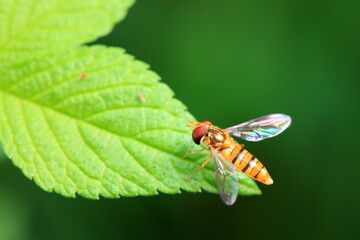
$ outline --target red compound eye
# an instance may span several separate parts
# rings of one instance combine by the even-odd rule
[[[199,126],[201,127],[198,127],[194,129],[192,134],[193,140],[195,143],[199,145],[202,137],[206,134],[207,130],[207,127],[203,126]]]
[[[213,124],[209,121],[207,120],[206,120],[201,122],[199,122],[210,126]]]

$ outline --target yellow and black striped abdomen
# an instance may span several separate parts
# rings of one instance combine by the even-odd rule
[[[244,173],[252,178],[265,184],[269,185],[273,183],[273,181],[263,164],[249,152],[243,148],[243,145],[237,144],[228,150],[232,151],[222,151],[221,155],[230,163],[232,163],[235,167],[235,168]]]

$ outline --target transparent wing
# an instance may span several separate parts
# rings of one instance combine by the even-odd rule
[[[283,114],[271,114],[255,119],[249,121],[226,129],[232,136],[239,137],[244,139],[248,141],[252,141],[254,142],[263,140],[269,138],[273,137],[281,133],[288,128],[291,123],[291,117]]]
[[[214,160],[215,174],[216,181],[218,189],[219,194],[224,203],[228,205],[233,205],[235,202],[238,194],[239,188],[239,184],[235,167],[224,159],[223,159],[221,155],[214,151],[212,151]]]

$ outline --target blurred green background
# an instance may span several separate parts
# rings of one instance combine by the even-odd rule
[[[360,239],[358,227],[360,214],[359,167],[358,145],[360,110],[360,28],[359,1],[284,1],[232,0],[216,1],[194,0],[173,1],[163,0],[139,0],[129,12],[127,18],[106,37],[99,39],[97,43],[123,47],[127,52],[148,63],[176,93],[176,97],[185,103],[193,115],[199,120],[210,120],[215,124],[225,128],[270,113],[286,113],[293,117],[293,125],[280,136],[260,143],[246,143],[246,148],[264,163],[274,180],[274,186],[260,186],[264,195],[252,197],[240,197],[233,207],[225,206],[217,195],[184,193],[179,195],[161,195],[153,197],[124,198],[116,200],[102,199],[98,201],[83,199],[68,199],[41,190],[8,161],[0,160],[0,240],[35,239],[191,239],[195,238],[228,239]]]

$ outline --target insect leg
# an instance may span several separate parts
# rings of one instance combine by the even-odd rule
[[[206,147],[198,151],[194,151],[190,153],[185,155],[182,157],[183,159],[193,154],[195,154],[201,152],[206,149]]]
[[[190,179],[195,173],[201,169],[211,160],[212,156],[212,153],[209,158],[200,166],[202,167],[200,167],[193,172],[186,180],[190,180]]]

